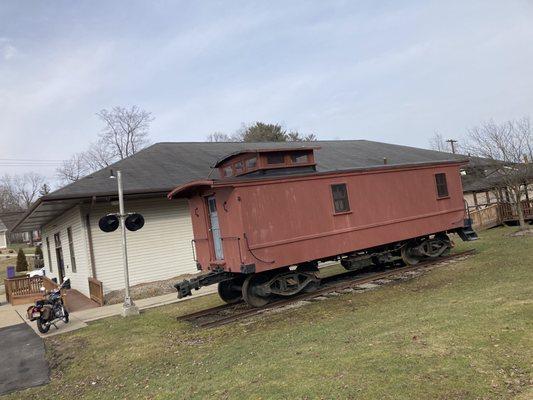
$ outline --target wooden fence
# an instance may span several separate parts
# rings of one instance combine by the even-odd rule
[[[517,208],[513,205],[509,203],[500,203],[500,214],[502,221],[518,221],[518,212]],[[521,205],[525,219],[533,219],[533,200],[522,200]]]
[[[501,220],[499,210],[499,204],[493,204],[487,206],[487,207],[470,211],[470,217],[472,221],[473,228],[479,230],[487,229],[501,224]]]
[[[101,306],[105,305],[104,304],[104,297],[103,286],[102,282],[94,278],[90,277],[88,279],[89,284],[89,288],[90,298]]]

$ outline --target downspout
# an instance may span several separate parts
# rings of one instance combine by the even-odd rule
[[[88,210],[84,214],[84,220],[86,229],[88,249],[89,251],[89,259],[91,267],[91,272],[92,278],[97,279],[94,250],[92,235],[91,225],[90,220],[90,213],[93,207],[96,200],[96,196],[93,196]]]

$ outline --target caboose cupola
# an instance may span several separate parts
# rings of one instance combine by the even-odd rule
[[[293,148],[260,149],[246,150],[231,154],[218,161],[215,166],[218,170],[221,178],[227,178],[236,177],[244,175],[278,175],[300,173],[312,172],[316,171],[316,165],[314,153],[320,147],[297,147]]]

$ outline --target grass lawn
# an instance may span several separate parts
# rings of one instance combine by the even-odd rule
[[[88,398],[101,400],[118,398],[179,399],[524,399],[532,399],[533,325],[533,238],[511,238],[504,236],[512,230],[500,228],[483,233],[478,243],[458,243],[459,249],[475,247],[480,252],[467,260],[436,269],[407,282],[393,284],[371,291],[344,295],[240,323],[208,330],[198,330],[174,319],[176,315],[220,303],[214,295],[152,310],[132,319],[111,318],[99,321],[82,330],[46,339],[46,345],[52,368],[52,384],[6,396],[12,399]]]
[[[34,254],[35,250],[35,247],[33,246],[29,246],[28,244],[24,243],[11,243],[13,244],[9,244],[8,247],[9,249],[13,249],[15,252],[15,256],[19,249],[22,248],[23,252],[26,254]]]

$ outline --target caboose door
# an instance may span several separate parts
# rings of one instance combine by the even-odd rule
[[[217,210],[215,196],[211,196],[207,198],[208,208],[210,220],[210,230],[212,235],[215,258],[218,260],[222,260],[224,257],[220,230]]]

